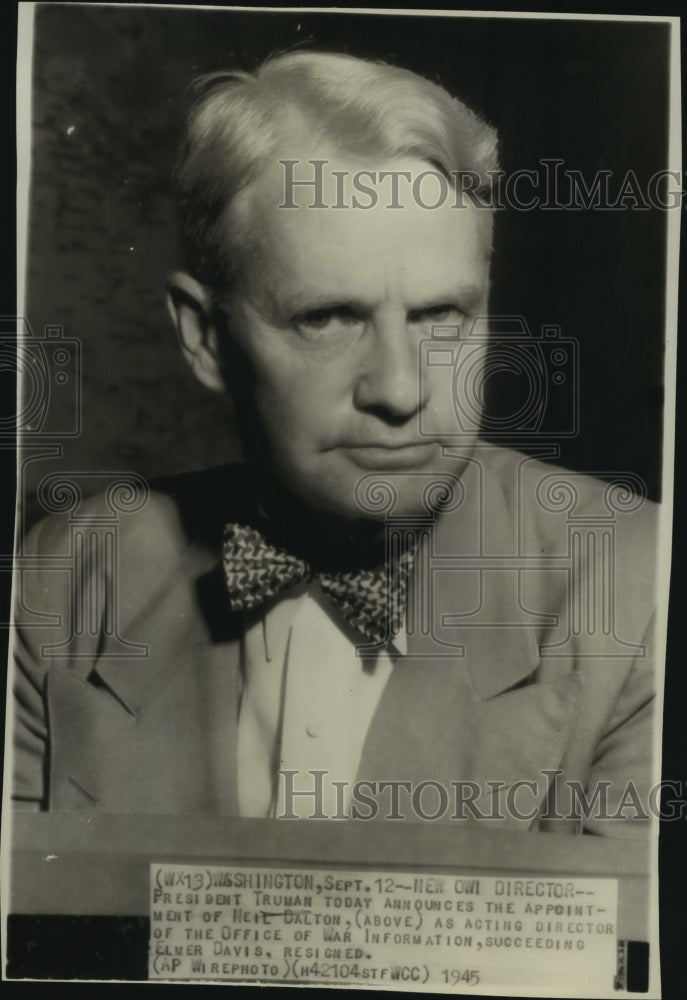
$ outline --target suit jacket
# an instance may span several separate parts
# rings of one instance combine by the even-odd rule
[[[607,815],[582,816],[586,830],[617,835],[646,835],[647,795],[653,776],[653,640],[650,629],[654,595],[655,507],[627,492],[504,449],[480,445],[469,461],[452,501],[436,520],[416,561],[412,584],[414,619],[409,626],[408,655],[396,664],[373,717],[357,777],[372,781],[439,782],[450,792],[452,805],[439,820],[450,821],[457,795],[465,804],[459,815],[470,823],[478,813],[508,827],[573,830],[569,817],[583,791]],[[15,800],[49,809],[155,814],[236,815],[236,751],[242,618],[229,612],[219,557],[223,523],[248,518],[255,502],[247,473],[239,467],[181,476],[133,498],[115,515],[104,497],[91,498],[69,512],[47,518],[31,531],[18,564],[15,651]]]

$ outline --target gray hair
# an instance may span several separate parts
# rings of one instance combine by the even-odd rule
[[[210,289],[227,289],[235,279],[249,243],[250,221],[241,215],[238,194],[246,190],[274,155],[294,119],[304,122],[314,141],[322,138],[342,152],[385,158],[414,157],[426,161],[457,184],[462,173],[478,177],[480,187],[488,190],[498,166],[496,132],[490,125],[441,87],[406,69],[340,54],[298,51],[271,57],[253,74],[237,70],[216,72],[199,77],[191,86],[191,103],[185,137],[174,174],[179,200],[181,237],[191,274]],[[234,215],[227,231],[227,217],[233,211]]]

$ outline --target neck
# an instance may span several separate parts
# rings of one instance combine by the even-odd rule
[[[257,473],[257,497],[267,516],[266,531],[275,543],[301,556],[312,566],[322,568],[338,568],[372,566],[382,561],[385,554],[385,522],[356,518],[349,518],[313,507],[291,493],[269,476]]]

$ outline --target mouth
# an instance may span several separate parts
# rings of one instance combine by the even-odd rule
[[[419,441],[415,441],[390,444],[384,443],[356,444],[342,446],[342,449],[353,463],[364,469],[373,470],[411,469],[421,467],[431,461],[436,444],[435,440]]]

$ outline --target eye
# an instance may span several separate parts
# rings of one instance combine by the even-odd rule
[[[310,310],[294,317],[293,322],[296,327],[305,333],[321,333],[333,334],[347,330],[363,321],[350,306],[341,305],[321,308]]]

